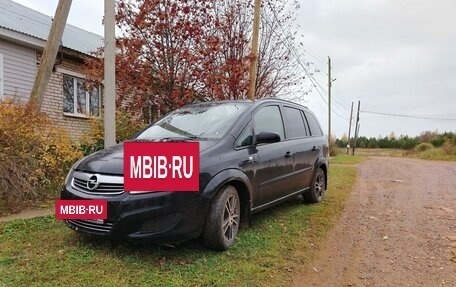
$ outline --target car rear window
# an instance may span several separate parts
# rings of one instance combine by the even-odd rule
[[[310,131],[312,136],[322,136],[323,134],[321,128],[316,119],[311,113],[305,112],[305,114],[307,121],[309,125]]]
[[[284,121],[286,129],[288,139],[297,138],[306,136],[306,130],[304,121],[302,115],[301,111],[295,108],[288,107],[284,107]]]

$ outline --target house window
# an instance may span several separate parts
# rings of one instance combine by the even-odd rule
[[[63,74],[63,112],[66,113],[82,115],[99,116],[100,104],[100,87],[95,87],[90,91],[86,90],[84,84],[85,80],[81,78]]]

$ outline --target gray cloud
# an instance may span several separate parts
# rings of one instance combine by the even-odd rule
[[[456,119],[456,68],[456,32],[454,28],[456,11],[456,1],[444,0],[432,2],[407,0],[403,1],[371,1],[353,0],[327,1],[307,0],[302,2],[299,19],[300,31],[304,36],[304,47],[322,56],[330,55],[333,63],[333,77],[338,78],[334,85],[333,96],[341,102],[361,100],[362,110],[391,113],[425,115],[453,115]],[[456,130],[456,122],[447,122],[411,119],[361,114],[361,134],[368,136],[388,135],[390,133],[415,135],[425,130]],[[323,102],[317,103],[319,96],[311,95],[308,103],[309,107],[314,107],[326,128],[327,122],[327,113],[322,108]],[[334,115],[333,132],[340,136],[348,130],[348,121],[342,119]],[[348,117],[349,111],[335,104],[339,113],[344,113],[343,116]],[[326,74],[326,67],[320,63],[322,74]]]

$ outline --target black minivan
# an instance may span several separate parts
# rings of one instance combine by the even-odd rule
[[[123,185],[123,143],[92,154],[78,161],[71,169],[61,193],[61,199],[102,199],[108,202],[108,218],[104,220],[65,220],[68,226],[81,233],[114,238],[145,239],[160,243],[177,243],[200,236],[207,247],[218,250],[226,250],[233,244],[241,224],[248,226],[251,214],[272,206],[300,194],[308,204],[321,202],[327,186],[328,154],[328,143],[314,114],[307,108],[288,101],[270,98],[256,101],[226,101],[191,104],[173,111],[137,134],[131,141],[164,141],[169,142],[198,141],[200,148],[200,190],[196,192],[167,192],[156,190],[144,193],[125,192]],[[95,189],[93,179],[97,180]]]

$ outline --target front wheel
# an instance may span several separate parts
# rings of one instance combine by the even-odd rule
[[[212,249],[223,251],[228,249],[233,245],[239,229],[240,219],[240,199],[237,190],[232,186],[226,186],[216,194],[207,214],[205,225],[202,235],[203,240],[206,246]]]
[[[325,174],[322,168],[320,166],[315,173],[314,177],[311,184],[310,190],[309,190],[303,194],[304,200],[307,203],[318,203],[322,201],[323,199],[324,194],[326,190],[326,179]]]

